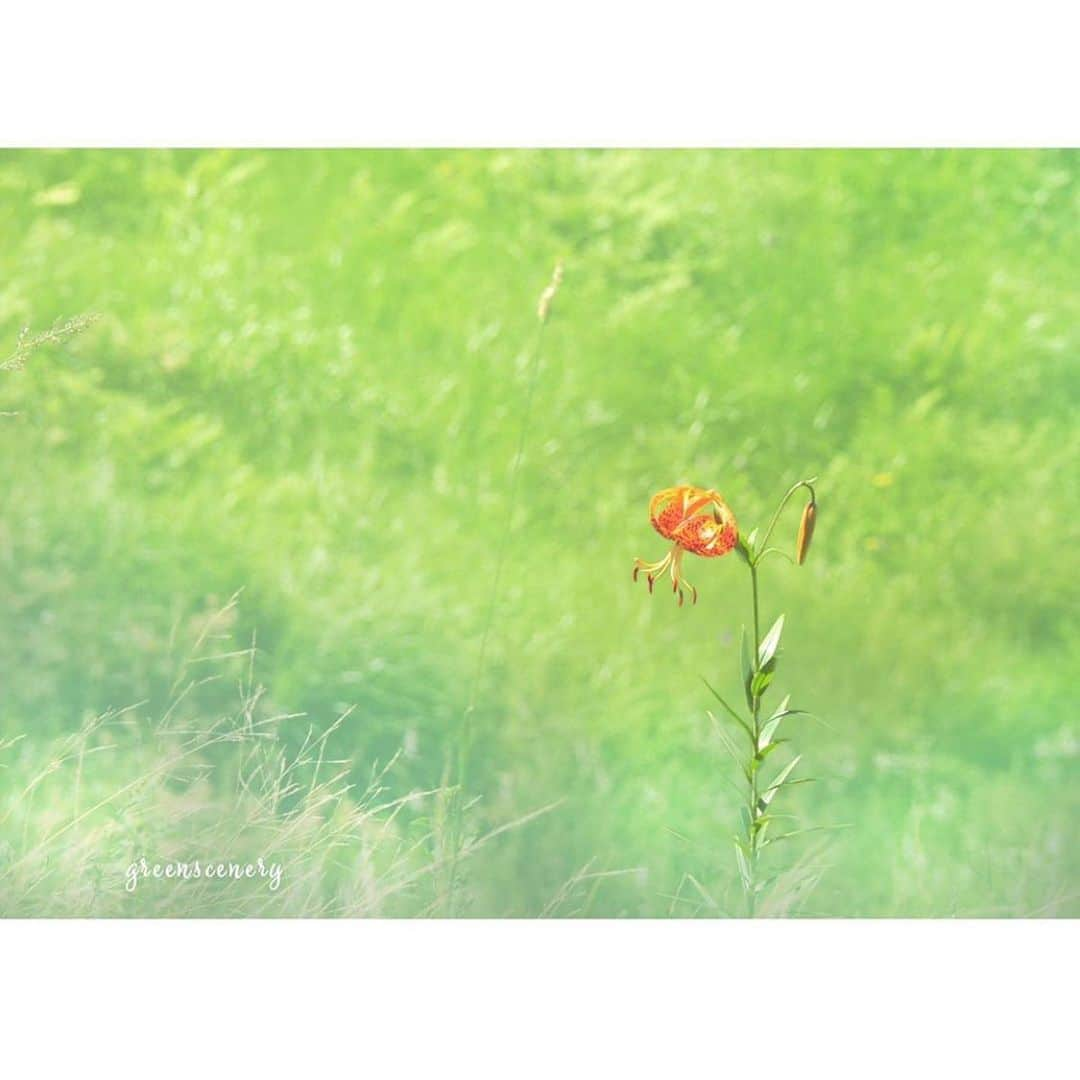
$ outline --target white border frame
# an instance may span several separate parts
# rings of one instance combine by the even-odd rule
[[[83,1075],[95,1063],[125,1075],[317,1075],[344,1070],[363,1076],[623,1077],[710,1073],[768,1075],[1010,1077],[1056,1073],[1071,1059],[1077,922],[487,923],[71,922],[0,923],[0,996],[5,1064],[13,1075]],[[647,4],[546,0],[537,4],[399,2],[377,10],[321,0],[285,5],[193,1],[175,6],[104,0],[95,4],[41,1],[4,12],[0,139],[7,146],[476,146],[759,146],[1078,145],[1074,15],[1062,3],[863,3]]]
[[[369,1077],[609,1078],[714,1075],[869,1077],[1008,1077],[1058,1075],[1073,1058],[1074,971],[1080,928],[1077,921],[820,921],[702,922],[674,921],[299,921],[2,922],[4,1055],[12,1075],[86,1075],[88,1064],[111,1065],[119,1075],[179,1076],[354,1075]]]
[[[1028,0],[1024,5],[909,0],[905,3],[764,0],[755,4],[673,0],[663,5],[603,0],[541,0],[524,6],[486,0],[365,5],[315,0],[299,5],[190,0],[182,5],[106,0],[93,4],[39,0],[4,11],[0,138],[6,145],[447,146],[759,146],[1076,145],[1080,133],[1075,82],[1076,13],[1058,0]]]

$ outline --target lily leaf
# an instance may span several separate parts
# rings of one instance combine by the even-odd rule
[[[792,771],[801,759],[801,755],[797,755],[777,775],[769,788],[764,791],[761,796],[761,800],[767,806],[777,792],[783,785]]]
[[[744,690],[748,707],[753,709],[753,696],[751,692],[751,684],[754,674],[754,670],[745,626],[742,631],[741,646],[741,659]]]
[[[781,739],[766,746],[756,754],[752,760],[752,767],[755,772],[770,754],[778,748],[786,743],[788,740]]]
[[[849,824],[838,824],[834,825],[817,826],[798,829],[774,836],[761,843],[762,848],[767,844],[774,844],[782,840],[792,838],[811,833],[825,831],[832,831],[840,829],[853,827]]]
[[[749,864],[741,842],[736,838],[735,849],[740,874],[745,889],[751,888],[751,877]]]
[[[789,693],[781,702],[770,717],[770,719],[778,719],[788,714],[788,708],[791,696]]]
[[[783,714],[772,716],[763,726],[759,735],[758,748],[759,753],[763,751],[770,746],[771,740],[783,718]],[[778,745],[774,743],[771,745]]]
[[[726,701],[707,680],[702,677],[702,681],[710,692],[723,707],[728,714],[737,722],[753,743],[754,739],[753,732],[748,724]]]
[[[761,697],[773,679],[773,671],[760,670],[751,678],[750,689],[751,699]]]
[[[779,821],[786,820],[795,821],[795,815],[781,813],[770,812],[762,814],[756,818],[755,824],[755,828],[763,827],[764,825],[773,821]]]
[[[706,712],[713,724],[717,735],[720,739],[725,749],[736,765],[742,767],[742,762],[734,745],[724,730],[717,717],[711,711],[707,710]]]
[[[761,642],[758,653],[758,669],[763,669],[773,661],[779,645],[784,623],[785,616],[781,614]]]

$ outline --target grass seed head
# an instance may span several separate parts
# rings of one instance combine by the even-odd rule
[[[556,264],[550,282],[541,295],[538,303],[537,314],[541,324],[545,324],[549,318],[552,304],[562,282],[564,265],[563,261],[559,260]]]

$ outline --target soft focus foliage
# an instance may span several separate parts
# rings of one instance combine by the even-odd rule
[[[123,709],[125,738],[83,782],[119,788],[147,769],[192,629],[242,589],[229,631],[244,649],[255,633],[267,715],[306,713],[275,727],[288,754],[354,707],[326,742],[329,757],[352,761],[359,787],[400,750],[381,800],[439,787],[477,665],[499,537],[511,530],[478,693],[470,787],[477,835],[562,799],[559,807],[497,837],[470,858],[466,914],[713,914],[739,910],[730,834],[738,796],[722,779],[731,767],[708,725],[703,675],[733,698],[749,591],[735,559],[691,560],[697,607],[655,603],[630,583],[631,562],[655,540],[646,514],[651,493],[679,482],[718,488],[748,531],[798,476],[818,474],[818,522],[805,567],[771,562],[762,619],[787,614],[779,689],[829,722],[799,731],[804,767],[825,781],[799,790],[806,819],[852,825],[809,856],[819,883],[788,910],[836,915],[1079,915],[1077,634],[1078,158],[1074,152],[216,152],[5,152],[0,161],[0,359],[14,352],[19,333],[87,312],[102,315],[94,326],[0,374],[0,523],[0,739],[23,737],[0,754],[0,820],[57,745],[108,708]],[[50,912],[85,912],[90,865],[120,912],[124,859],[166,831],[171,851],[204,843],[205,824],[184,835],[163,796],[140,807],[143,839],[105,832],[48,883]],[[538,297],[558,256],[567,268],[546,335],[514,514],[506,514]],[[45,785],[0,826],[0,872],[71,812],[70,793]],[[236,711],[237,683],[227,677],[200,689],[202,723]],[[221,777],[198,795],[227,836],[238,801]],[[430,799],[394,819],[406,836],[435,833]],[[777,532],[793,544],[799,515],[793,507]],[[353,837],[343,864],[355,871],[363,844]]]

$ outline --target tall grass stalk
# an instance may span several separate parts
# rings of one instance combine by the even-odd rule
[[[474,720],[481,684],[487,661],[490,638],[497,609],[503,573],[511,535],[511,525],[516,507],[521,467],[530,430],[535,390],[541,365],[545,331],[551,315],[554,301],[562,282],[564,267],[561,259],[555,266],[549,283],[540,295],[537,305],[537,321],[529,354],[526,386],[515,452],[511,462],[504,516],[507,526],[500,531],[477,658],[461,717],[452,766],[448,755],[442,785],[449,794],[449,805],[444,812],[449,849],[446,854],[447,874],[441,890],[447,914],[453,916],[458,910],[457,860],[465,842],[463,823],[469,804],[467,798],[470,757],[475,736]]]

